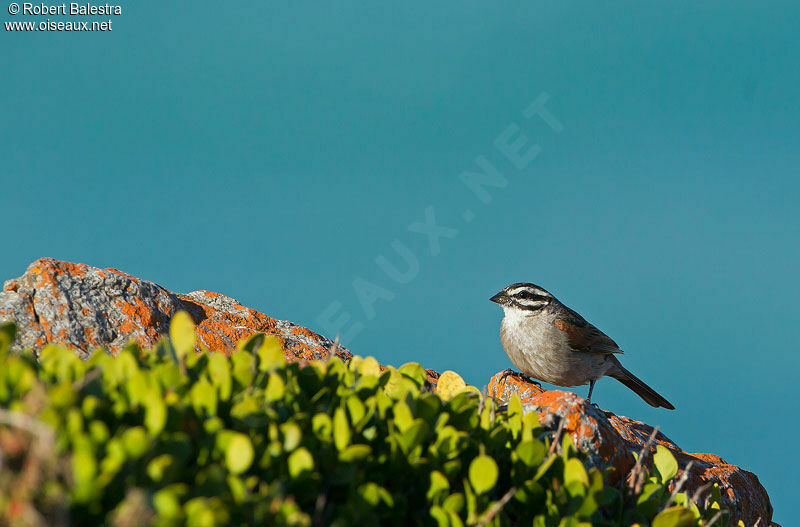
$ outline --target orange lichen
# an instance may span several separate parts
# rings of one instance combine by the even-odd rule
[[[84,340],[88,343],[93,346],[97,346],[100,344],[95,336],[94,329],[86,327],[88,328],[83,328],[83,334]]]

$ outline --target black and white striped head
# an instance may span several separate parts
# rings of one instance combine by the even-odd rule
[[[505,308],[515,308],[531,312],[537,311],[549,305],[555,299],[550,293],[540,287],[530,283],[516,283],[509,286],[490,298],[491,301],[500,305]]]

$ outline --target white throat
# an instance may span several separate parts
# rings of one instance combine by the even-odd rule
[[[524,310],[514,306],[502,306],[504,311],[504,319],[507,324],[514,325],[522,322],[528,318],[535,315],[537,311]]]

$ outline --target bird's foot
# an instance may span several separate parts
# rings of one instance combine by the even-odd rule
[[[541,384],[537,381],[526,375],[520,372],[507,368],[509,369],[504,370],[497,382],[498,385],[503,382],[507,377],[512,376],[517,378],[528,383],[534,384],[541,388]]]

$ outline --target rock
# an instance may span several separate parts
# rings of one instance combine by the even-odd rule
[[[628,474],[635,464],[633,453],[639,453],[647,443],[654,429],[649,425],[599,409],[571,391],[547,390],[514,376],[508,376],[500,383],[502,372],[498,372],[490,381],[487,389],[488,394],[500,402],[507,402],[515,393],[519,395],[524,412],[534,411],[538,413],[540,421],[545,427],[557,430],[564,420],[563,433],[569,433],[574,444],[588,455],[588,464],[599,468],[614,467],[617,481]],[[748,526],[756,525],[767,526],[778,526],[771,522],[773,510],[767,493],[755,474],[728,463],[717,455],[686,453],[665,435],[659,431],[649,449],[652,454],[659,444],[669,449],[678,461],[680,478],[690,461],[692,465],[683,488],[691,496],[699,490],[703,500],[715,481],[719,486],[724,504],[732,513],[732,526],[740,519]],[[652,455],[647,455],[648,466],[652,468]]]
[[[100,346],[114,353],[133,339],[143,347],[151,347],[168,332],[169,320],[179,310],[188,311],[196,323],[199,343],[211,350],[231,354],[239,341],[259,332],[278,336],[282,340],[287,359],[302,362],[330,357],[331,352],[344,359],[352,356],[347,349],[333,346],[332,341],[301,326],[273,318],[243,306],[230,297],[207,291],[178,294],[115,269],[106,269],[42,258],[32,263],[21,278],[6,281],[0,296],[0,323],[11,319],[19,326],[14,348],[39,349],[51,342],[74,349],[83,358]],[[649,425],[600,410],[572,392],[546,390],[511,375],[500,384],[498,374],[489,382],[489,395],[506,402],[514,392],[519,395],[525,411],[537,411],[544,426],[557,430],[563,419],[563,432],[571,434],[574,444],[588,455],[588,463],[599,468],[614,467],[618,478],[625,477],[634,465],[633,453],[641,451],[654,429]],[[660,431],[650,449],[660,444],[671,450],[679,463],[681,474],[693,462],[684,488],[690,492],[708,492],[707,482],[719,483],[725,505],[733,512],[734,523],[740,519],[747,525],[771,526],[772,508],[767,493],[754,474],[729,464],[714,454],[687,454]],[[439,376],[435,371],[426,370],[429,386],[434,389]]]
[[[277,320],[241,305],[230,297],[207,291],[196,291],[185,295],[171,292],[155,284],[114,269],[100,269],[86,265],[58,261],[51,258],[41,258],[30,265],[22,277],[6,281],[0,296],[0,321],[13,320],[19,328],[14,347],[38,350],[50,342],[75,349],[85,359],[94,348],[102,347],[114,353],[133,339],[143,347],[151,347],[168,332],[169,322],[175,311],[184,310],[190,313],[197,327],[198,341],[209,349],[230,354],[239,341],[259,332],[278,336],[283,342],[288,359],[302,361],[328,358],[333,342],[305,328],[287,321]],[[348,350],[339,346],[334,353],[344,358],[351,356]]]

